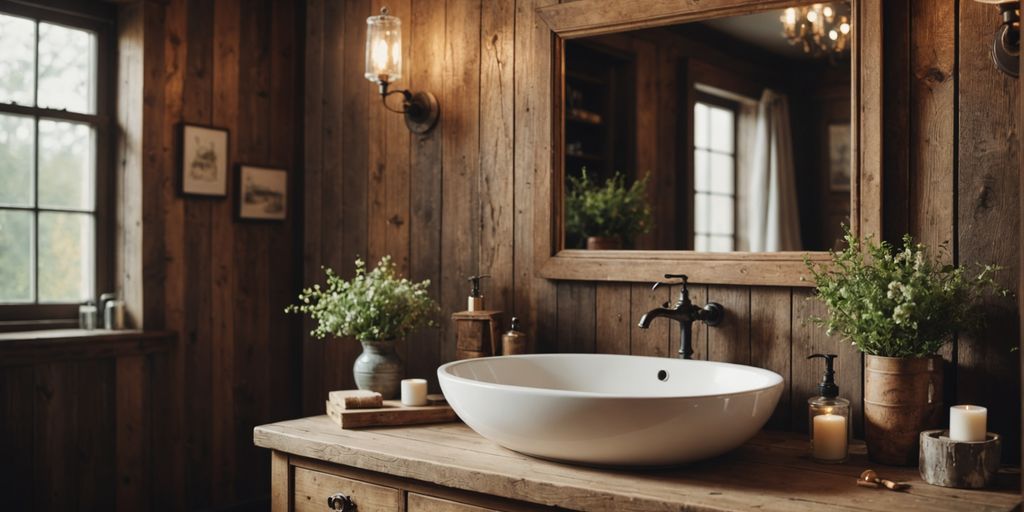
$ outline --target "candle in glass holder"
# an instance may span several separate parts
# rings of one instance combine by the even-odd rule
[[[957,405],[950,408],[950,421],[949,438],[954,441],[965,442],[978,442],[986,440],[987,422],[987,408],[975,405]]]
[[[841,461],[847,457],[848,440],[847,421],[843,415],[826,413],[813,416],[812,449],[812,458],[821,461]]]

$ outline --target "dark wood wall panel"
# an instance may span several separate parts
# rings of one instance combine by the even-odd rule
[[[126,161],[121,172],[124,188],[141,176],[141,195],[124,215],[127,234],[121,248],[127,265],[133,254],[131,243],[139,243],[144,284],[137,283],[129,273],[121,281],[133,321],[146,328],[177,332],[181,342],[169,363],[146,368],[147,376],[159,374],[169,397],[157,405],[162,417],[151,426],[170,449],[166,458],[140,461],[156,472],[147,497],[172,510],[216,507],[263,500],[269,495],[269,454],[253,446],[250,435],[255,425],[297,416],[300,410],[300,317],[284,315],[283,308],[294,300],[303,266],[297,229],[303,216],[302,79],[305,17],[303,4],[285,0],[159,1],[142,0],[120,6],[119,49],[140,51],[141,67],[121,67],[119,120],[134,121],[128,114],[141,109],[141,121],[123,123],[122,154],[142,154],[141,162]],[[229,130],[228,198],[183,197],[179,191],[180,123],[217,126]],[[290,189],[288,219],[282,222],[253,222],[236,219],[238,163],[287,169]]]
[[[644,283],[559,282],[534,277],[533,186],[540,179],[534,162],[550,153],[550,127],[534,123],[534,113],[549,107],[548,90],[531,90],[526,75],[538,70],[532,40],[550,35],[536,16],[536,7],[556,1],[409,0],[402,3],[404,38],[410,43],[402,79],[396,86],[434,92],[441,103],[441,121],[428,135],[409,135],[380,104],[374,88],[363,81],[361,71],[365,19],[378,5],[310,2],[306,54],[306,280],[319,279],[319,264],[329,264],[346,274],[355,255],[394,253],[395,259],[406,258],[412,279],[432,279],[431,293],[443,304],[442,329],[422,331],[406,341],[407,374],[433,380],[435,366],[452,358],[454,337],[446,315],[465,308],[466,276],[483,271],[495,277],[484,285],[489,305],[520,316],[538,351],[586,351],[671,356],[679,350],[678,328],[661,319],[644,331],[636,325],[643,313],[677,297],[679,286],[654,289]],[[901,0],[885,2],[885,210],[884,236],[893,241],[908,231],[928,244],[951,242],[950,261],[1005,263],[1016,251],[1015,187],[1003,186],[1017,163],[1015,116],[1018,99],[1012,83],[992,69],[987,54],[996,21],[994,9],[971,2],[942,1],[934,7]],[[813,352],[837,353],[841,392],[854,403],[854,432],[862,433],[862,356],[848,343],[829,337],[809,319],[825,312],[805,288],[720,286],[694,283],[690,295],[695,302],[718,301],[727,307],[727,321],[720,327],[694,326],[694,347],[697,358],[747,363],[772,369],[786,378],[786,387],[771,428],[806,430],[806,399],[814,394],[824,365],[805,360]],[[985,400],[992,388],[1016,383],[1015,357],[1002,357],[998,343],[1014,344],[1018,338],[1012,301],[995,302],[997,316],[984,337],[963,338],[944,353],[951,363],[947,402]],[[304,413],[320,413],[325,391],[346,386],[357,345],[350,340],[318,342],[304,341]],[[1019,430],[1019,419],[992,403],[994,427],[1012,439]],[[998,377],[986,384],[974,375],[987,371]],[[1018,275],[1013,269],[1002,276],[1010,284]]]

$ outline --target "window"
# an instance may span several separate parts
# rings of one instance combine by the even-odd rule
[[[736,178],[736,146],[735,142],[737,109],[735,105],[717,98],[703,96],[694,103],[694,124],[693,231],[694,235],[693,250],[720,252],[733,251],[735,246]]]
[[[108,147],[109,97],[100,93],[109,61],[109,23],[2,1],[0,5],[0,109],[0,321],[75,318],[76,304],[95,299],[100,287],[108,287],[105,257],[106,223],[107,153],[102,148]]]

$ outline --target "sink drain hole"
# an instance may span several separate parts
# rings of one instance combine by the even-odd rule
[[[663,370],[660,370],[657,375],[657,378],[661,381],[667,381],[669,376],[668,375],[667,371]]]

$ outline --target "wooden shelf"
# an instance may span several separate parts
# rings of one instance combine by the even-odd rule
[[[602,162],[606,160],[603,156],[596,155],[584,153],[566,153],[566,157],[570,158],[574,158],[578,159],[591,161]]]
[[[254,430],[255,445],[276,451],[419,482],[517,500],[521,502],[579,510],[610,511],[665,510],[712,511],[756,509],[766,511],[853,510],[900,511],[1011,510],[1020,503],[1019,472],[1001,473],[1000,488],[984,491],[950,489],[932,486],[921,481],[916,468],[893,468],[867,462],[863,444],[855,444],[849,462],[826,466],[807,459],[807,441],[801,434],[765,432],[728,455],[678,468],[655,470],[600,469],[549,462],[510,451],[484,439],[461,423],[354,430],[342,430],[324,415],[261,426]],[[857,475],[870,466],[883,477],[911,484],[905,493],[856,486]]]

